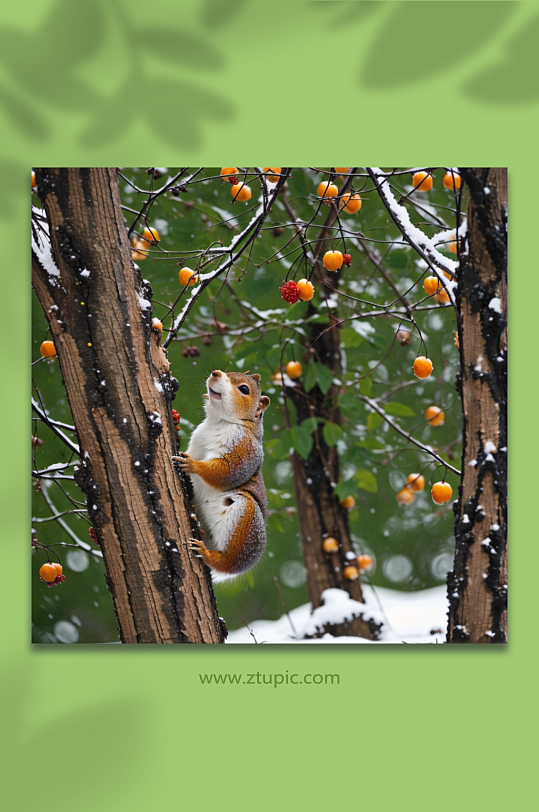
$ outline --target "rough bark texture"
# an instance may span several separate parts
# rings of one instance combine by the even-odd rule
[[[222,643],[226,632],[217,612],[208,572],[200,560],[190,558],[185,539],[197,534],[191,525],[189,504],[170,459],[178,448],[170,407],[178,384],[168,373],[169,365],[160,343],[160,332],[151,329],[151,290],[133,264],[120,204],[118,180],[115,169],[43,169],[36,172],[52,238],[52,253],[60,276],[50,275],[39,253],[32,255],[33,284],[52,332],[82,455],[76,480],[87,497],[88,510],[102,550],[123,643]]]
[[[463,436],[462,477],[458,501],[454,504],[456,548],[454,568],[448,577],[449,613],[448,642],[499,643],[507,641],[507,230],[507,174],[505,169],[460,169],[469,191],[467,249],[460,253],[457,299],[461,364],[461,374],[458,383],[463,405]]]
[[[304,460],[295,451],[292,459],[304,559],[307,573],[308,594],[314,610],[323,603],[321,595],[328,587],[346,590],[355,601],[363,601],[360,579],[353,581],[344,579],[343,571],[346,566],[356,564],[350,533],[347,511],[340,504],[333,488],[340,478],[339,458],[335,447],[327,447],[320,423],[313,436],[314,444],[308,459]],[[337,400],[340,390],[334,383],[325,395],[317,385],[306,394],[299,379],[296,387],[286,388],[286,394],[296,406],[297,424],[310,417],[322,418],[341,426],[341,416]],[[316,351],[316,362],[324,364],[331,370],[333,377],[338,377],[341,371],[341,359],[338,328],[327,330],[330,320],[325,324],[313,323],[305,342],[305,363],[312,359],[312,347]],[[335,222],[337,210],[334,204],[320,235],[312,281],[318,289],[323,289],[328,283],[333,287],[338,287],[338,274],[328,274],[322,263],[323,254],[330,248],[328,240],[332,232],[328,229]],[[360,636],[376,640],[381,627],[372,621],[359,616],[344,624],[323,629],[336,636]],[[325,553],[322,545],[325,536],[334,537],[339,543],[339,550],[332,554]],[[318,313],[315,306],[311,304],[308,316]]]

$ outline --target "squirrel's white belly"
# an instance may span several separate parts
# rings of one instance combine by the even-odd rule
[[[208,547],[224,551],[234,531],[238,518],[238,501],[244,502],[245,498],[236,491],[225,491],[214,488],[197,475],[191,474],[194,496],[194,508],[204,530],[211,537],[204,539]],[[186,452],[195,459],[205,461],[219,458],[240,443],[244,430],[243,426],[223,421],[217,424],[212,423],[210,432],[206,420],[194,431]]]

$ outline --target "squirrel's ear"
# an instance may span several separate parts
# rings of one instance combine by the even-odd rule
[[[256,373],[250,376],[255,380],[260,382],[261,378],[260,374]]]
[[[270,398],[267,396],[261,396],[259,403],[258,409],[256,415],[256,417],[260,417],[270,404]]]

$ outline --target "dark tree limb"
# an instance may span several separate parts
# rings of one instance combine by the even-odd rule
[[[223,643],[224,631],[217,612],[208,572],[200,560],[191,559],[185,541],[195,533],[190,519],[190,505],[170,461],[178,446],[170,407],[178,383],[169,375],[169,364],[160,345],[160,332],[151,329],[151,290],[134,266],[120,202],[117,170],[109,169],[36,169],[36,173],[49,227],[34,228],[33,283],[53,336],[78,439],[82,461],[75,476],[87,499],[88,513],[101,546],[123,643]]]
[[[469,190],[467,251],[461,252],[456,295],[461,361],[461,372],[458,383],[463,409],[463,432],[462,477],[458,501],[454,504],[456,548],[454,567],[448,578],[449,611],[448,642],[485,643],[502,643],[507,641],[507,230],[507,169],[461,169],[461,175]]]

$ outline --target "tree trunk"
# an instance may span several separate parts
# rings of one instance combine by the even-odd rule
[[[449,611],[448,642],[499,643],[507,641],[507,231],[507,173],[505,169],[461,169],[461,175],[469,189],[467,250],[460,251],[457,298],[461,372],[458,382],[463,408],[463,436],[462,477],[458,501],[454,504],[456,548],[454,567],[448,578]]]
[[[191,526],[189,502],[170,460],[178,448],[170,403],[174,398],[178,382],[168,374],[169,364],[160,345],[160,332],[151,328],[151,289],[134,267],[120,203],[118,178],[115,169],[43,169],[36,172],[52,244],[52,258],[48,252],[48,236],[34,228],[33,283],[52,333],[79,442],[81,459],[76,479],[86,496],[88,511],[102,549],[122,643],[222,643],[226,632],[219,618],[208,572],[200,560],[191,558],[185,541],[195,534]]]
[[[322,592],[330,588],[338,588],[347,591],[353,600],[363,602],[360,579],[354,580],[344,579],[344,570],[348,565],[357,566],[356,557],[352,544],[347,512],[340,504],[334,489],[340,478],[339,456],[335,447],[328,447],[322,434],[322,425],[318,424],[313,436],[313,448],[307,460],[302,459],[295,451],[292,456],[297,504],[300,506],[299,519],[309,598],[314,609],[322,605]],[[322,418],[340,426],[342,421],[337,399],[341,390],[334,383],[325,396],[318,385],[306,393],[298,379],[297,386],[286,388],[286,394],[295,405],[298,425],[306,418]],[[321,324],[314,322],[304,342],[306,363],[312,359],[313,347],[318,361],[329,368],[334,379],[341,373],[341,358],[337,319],[330,316],[334,328],[327,330],[331,322]],[[317,246],[313,276],[314,284],[331,292],[326,286],[338,287],[338,274],[328,274],[322,263],[322,257],[329,248],[330,228],[336,220],[337,210],[333,203]],[[381,627],[373,621],[359,616],[343,624],[323,629],[321,633],[328,631],[335,636],[360,636],[376,640]],[[329,535],[339,542],[339,551],[329,554],[323,551],[323,539]],[[311,303],[307,316],[317,314],[317,308]],[[340,192],[345,193],[350,184],[350,180]]]

